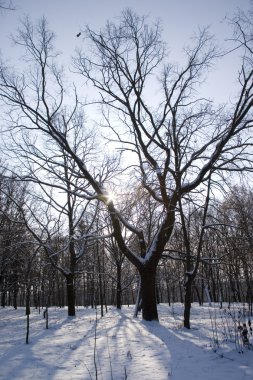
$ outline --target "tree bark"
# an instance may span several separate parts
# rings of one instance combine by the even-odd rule
[[[117,309],[121,309],[122,301],[121,296],[122,292],[121,281],[121,265],[117,265],[117,288],[116,301],[116,305]]]
[[[3,289],[1,295],[1,307],[3,307],[3,309],[6,305],[6,293],[5,289]]]
[[[200,307],[201,306],[203,305],[203,299],[200,294],[200,292],[197,285],[195,283],[194,287],[198,301]]]
[[[26,311],[27,321],[26,338],[26,344],[30,343],[29,342],[30,323],[29,319],[30,315],[30,293],[31,289],[30,288],[30,284],[27,284],[26,291]]]
[[[185,285],[185,291],[184,310],[184,327],[188,329],[190,329],[190,316],[192,297],[192,280],[190,279],[188,279]]]
[[[157,267],[153,266],[150,268],[146,268],[140,271],[141,285],[141,290],[140,288],[141,293],[142,307],[142,318],[147,321],[151,321],[154,320],[158,321],[158,315],[156,297],[156,268]]]
[[[75,292],[74,277],[71,273],[70,275],[66,276],[67,294],[68,313],[69,316],[75,316]]]

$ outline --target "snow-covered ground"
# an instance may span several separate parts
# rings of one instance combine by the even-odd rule
[[[192,329],[188,330],[182,327],[182,305],[174,304],[172,308],[166,305],[159,305],[159,311],[160,323],[154,322],[144,322],[140,319],[132,318],[133,307],[124,306],[121,312],[110,306],[104,317],[100,317],[98,308],[96,322],[96,311],[91,309],[78,308],[76,318],[67,317],[66,309],[49,308],[49,329],[45,329],[45,320],[38,310],[33,309],[30,318],[30,343],[25,345],[26,321],[24,307],[17,310],[10,308],[0,309],[0,379],[9,380],[43,379],[48,380],[83,379],[118,380],[122,379],[135,380],[164,380],[168,379],[177,380],[253,380],[253,351],[241,345],[240,338],[235,345],[234,338],[239,336],[233,320],[223,311],[216,307],[192,305]],[[237,306],[232,311],[237,318]]]

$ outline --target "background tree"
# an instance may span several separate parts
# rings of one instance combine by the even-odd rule
[[[190,313],[192,298],[192,294],[193,284],[198,274],[201,261],[204,260],[202,252],[204,238],[207,226],[209,202],[210,200],[210,193],[211,183],[210,180],[207,184],[206,194],[201,193],[201,198],[203,198],[203,204],[198,205],[199,202],[196,193],[194,199],[187,198],[186,204],[183,206],[183,199],[180,199],[178,208],[179,206],[181,242],[181,248],[176,240],[173,245],[173,239],[170,243],[172,249],[168,249],[168,256],[166,257],[176,260],[182,260],[185,268],[184,273],[185,280],[184,281],[184,327],[190,329]]]
[[[244,187],[234,187],[220,206],[220,217],[224,225],[223,230],[223,245],[224,249],[227,253],[224,277],[228,280],[232,294],[231,295],[232,300],[236,302],[242,302],[243,298],[247,302],[252,313],[252,286],[253,282],[252,253],[252,246],[253,242],[252,237],[253,220],[252,218],[253,196],[252,191]]]
[[[3,307],[11,302],[13,303],[14,308],[17,308],[17,298],[20,286],[22,282],[23,272],[24,267],[23,262],[25,259],[22,247],[27,244],[27,232],[23,224],[20,209],[23,209],[26,193],[26,186],[18,184],[12,179],[5,178],[4,172],[2,172],[0,182],[0,265],[0,282],[1,306]],[[16,200],[16,204],[10,200],[13,196]]]

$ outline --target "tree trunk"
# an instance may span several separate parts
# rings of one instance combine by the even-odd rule
[[[141,290],[140,288],[141,293],[142,307],[142,318],[147,321],[151,321],[154,320],[158,321],[158,316],[156,298],[156,267],[152,267],[150,268],[144,268],[146,269],[140,271],[141,285]]]
[[[30,326],[29,317],[30,317],[28,313],[27,315],[27,321],[26,336],[26,344],[29,344],[29,332]]]
[[[30,290],[30,285],[31,284],[27,285],[26,292],[26,315],[30,315],[30,296],[31,288]]]
[[[158,284],[156,282],[156,300],[157,304],[160,304],[161,300],[160,289]]]
[[[16,268],[14,273],[13,280],[14,284],[13,293],[13,306],[16,311],[17,308],[17,299],[19,287],[18,286],[18,276]]]
[[[122,302],[121,297],[122,292],[121,283],[121,265],[117,265],[117,286],[116,303],[117,309],[121,309]]]
[[[104,301],[103,292],[102,279],[102,275],[100,271],[99,272],[99,297],[100,301],[101,313],[101,317],[105,316],[104,315]]]
[[[166,283],[167,295],[167,300],[170,307],[171,305],[171,300],[170,291],[169,282],[167,278],[166,279]]]
[[[1,307],[5,308],[6,304],[6,293],[5,289],[3,289],[1,295]]]
[[[71,274],[67,276],[66,275],[67,293],[68,316],[75,316],[75,291],[74,280],[74,276]]]
[[[29,342],[30,323],[29,319],[30,315],[30,284],[28,284],[26,290],[26,311],[27,321],[26,338],[26,344],[30,343]]]
[[[185,285],[185,291],[184,310],[184,326],[185,328],[190,329],[190,316],[192,297],[192,283],[191,279],[188,279]]]
[[[198,301],[200,307],[201,306],[203,305],[203,300],[200,294],[200,292],[196,284],[194,287]]]

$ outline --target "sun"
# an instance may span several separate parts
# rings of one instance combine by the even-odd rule
[[[106,194],[107,198],[107,202],[109,203],[111,202],[115,203],[116,199],[116,195],[113,191],[109,190],[109,192],[108,190]]]
[[[98,199],[108,205],[108,204],[112,202],[113,204],[116,200],[116,195],[113,191],[109,190],[103,190],[103,193],[98,196]]]

